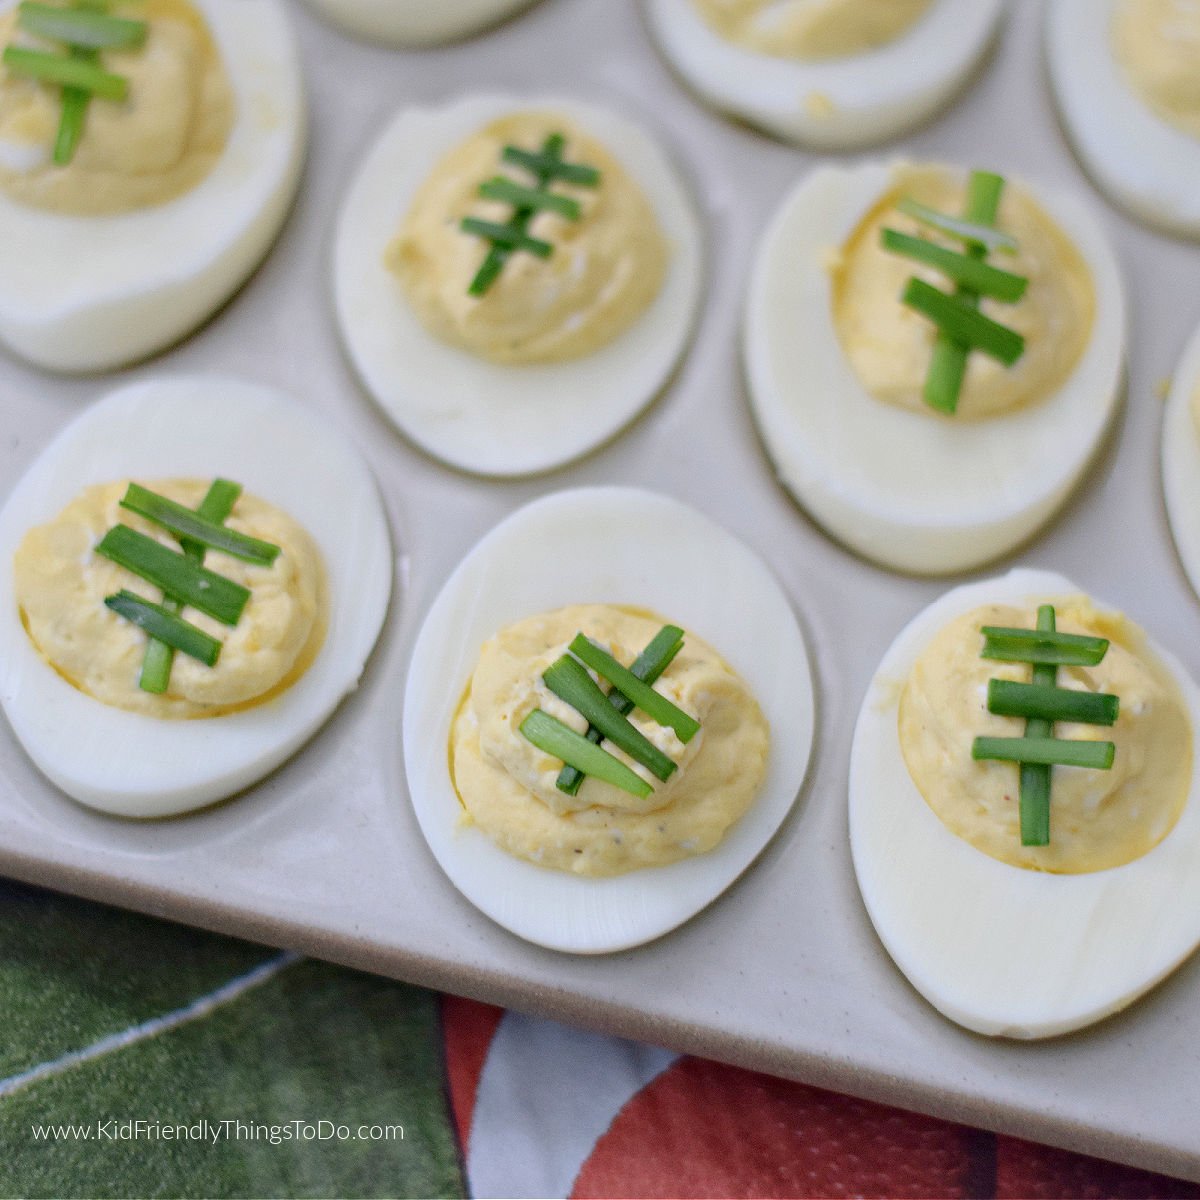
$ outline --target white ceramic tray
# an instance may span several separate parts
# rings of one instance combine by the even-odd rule
[[[112,377],[70,380],[47,377],[0,355],[0,495],[76,411],[115,383],[165,372],[219,370],[276,385],[336,417],[368,455],[385,493],[397,551],[397,587],[389,622],[360,689],[307,748],[276,774],[236,801],[181,820],[142,824],[98,816],[64,799],[33,769],[0,721],[0,870],[12,876],[473,996],[736,1062],[887,1102],[1200,1179],[1200,959],[1194,960],[1130,1011],[1079,1035],[1035,1045],[987,1041],[947,1023],[910,989],[876,940],[854,886],[846,835],[846,769],[853,719],[874,667],[897,629],[948,585],[890,575],[856,560],[816,530],[774,481],[748,414],[735,339],[742,289],[756,234],[811,157],[724,122],[691,100],[654,54],[632,0],[549,0],[476,42],[418,54],[396,54],[345,40],[295,5],[314,118],[311,156],[299,204],[273,254],[240,295],[207,328],[158,360]],[[399,747],[400,701],[412,640],[430,600],[464,553],[492,525],[527,499],[564,486],[616,482],[654,487],[707,511],[773,562],[809,635],[820,692],[816,756],[796,809],[755,866],[716,904],[672,935],[638,950],[586,960],[538,949],[504,933],[459,896],[428,853],[407,799]],[[693,352],[663,399],[625,435],[581,464],[529,483],[482,482],[436,465],[399,438],[358,388],[336,342],[329,300],[329,238],[342,188],[374,134],[401,103],[442,99],[470,87],[519,90],[534,86],[618,105],[656,124],[694,180],[711,224],[711,291]],[[1118,246],[1132,296],[1133,323],[1128,403],[1107,450],[1062,517],[1013,560],[1058,570],[1126,609],[1200,675],[1200,604],[1186,586],[1165,526],[1158,473],[1159,391],[1200,314],[1200,250],[1140,229],[1093,196]],[[884,153],[963,160],[1087,189],[1054,118],[1041,67],[1039,1],[1013,0],[996,56],[949,114]]]

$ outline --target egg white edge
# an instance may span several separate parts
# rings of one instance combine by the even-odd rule
[[[959,424],[878,401],[865,390],[842,351],[834,324],[826,256],[845,242],[905,162],[892,160],[849,167],[823,166],[808,174],[781,204],[756,250],[742,327],[744,360],[752,411],[780,480],[806,510],[838,539],[868,559],[899,570],[936,574],[968,569],[998,557],[1036,532],[1065,502],[1091,464],[1117,412],[1123,391],[1127,306],[1119,265],[1101,224],[1082,200],[1015,176],[1077,244],[1093,278],[1097,306],[1090,339],[1071,377],[1052,397],[1007,416]],[[1014,496],[1011,487],[1014,464],[1033,485]],[[1054,433],[1069,428],[1076,450],[1066,455]],[[931,460],[938,463],[939,491],[928,495]],[[842,473],[846,460],[857,468],[852,481]],[[914,495],[914,482],[928,494]]]
[[[690,0],[646,0],[644,11],[649,24],[668,61],[693,88],[716,107],[743,118],[781,138],[826,149],[849,149],[893,138],[935,113],[964,83],[984,55],[998,27],[1003,8],[1001,0],[940,0],[904,35],[892,43],[866,53],[831,61],[803,62],[764,55],[724,40],[708,25]],[[805,106],[812,95],[829,98],[834,111],[816,115]]]
[[[235,6],[216,0],[195,0],[224,58],[236,98],[237,117],[225,150],[209,175],[190,191],[164,205],[114,217],[64,216],[21,206],[0,195],[0,336],[15,352],[42,367],[69,372],[105,369],[131,362],[165,347],[198,326],[245,281],[272,243],[288,213],[299,182],[306,141],[306,117],[302,73],[289,17],[281,0],[240,0]]]
[[[402,109],[373,146],[348,191],[337,225],[333,266],[335,306],[343,345],[363,385],[402,433],[437,459],[479,475],[512,477],[545,472],[580,457],[615,436],[661,393],[687,346],[700,308],[705,267],[704,235],[699,214],[678,168],[650,134],[627,118],[597,105],[555,96],[472,95],[440,107]],[[635,325],[598,352],[568,362],[517,367],[495,365],[440,341],[425,329],[410,307],[399,282],[383,263],[384,249],[398,231],[417,189],[445,154],[490,121],[511,112],[534,109],[560,110],[605,144],[646,192],[673,250],[663,289]]]
[[[1062,123],[1080,159],[1101,190],[1118,204],[1151,226],[1183,236],[1200,237],[1200,191],[1195,184],[1200,171],[1200,141],[1166,123],[1132,90],[1112,52],[1109,31],[1113,10],[1112,0],[1058,0],[1046,5],[1045,40],[1047,71]],[[1083,62],[1085,72],[1075,71],[1071,64]]]
[[[954,588],[916,616],[891,644],[870,684],[854,732],[849,775],[849,827],[852,858],[863,901],[881,942],[907,980],[941,1013],[966,1028],[985,1035],[1027,1039],[1056,1036],[1090,1025],[1134,1002],[1179,966],[1200,942],[1200,756],[1195,754],[1195,731],[1200,721],[1200,690],[1180,663],[1151,640],[1152,651],[1175,679],[1187,703],[1193,727],[1193,772],[1188,802],[1175,828],[1148,854],[1124,866],[1085,875],[1057,875],[1030,871],[1000,863],[949,832],[928,806],[908,774],[898,734],[899,697],[913,664],[936,633],[956,616],[987,603],[1019,603],[1080,594],[1080,589],[1056,573],[1021,567],[1002,577]],[[968,911],[987,911],[988,929],[967,928]],[[1083,957],[1071,961],[1071,939],[1087,946]],[[1173,913],[1185,915],[1162,926],[1159,917]],[[880,868],[887,860],[904,865]]]
[[[1200,598],[1200,436],[1191,413],[1191,397],[1200,386],[1200,327],[1189,341],[1174,375],[1163,418],[1161,462],[1164,501],[1169,525],[1181,564],[1194,592]]]
[[[534,4],[538,0],[456,0],[454,4],[432,3],[428,0],[308,0],[309,5],[339,27],[355,35],[396,47],[424,47],[471,36],[501,22]]]
[[[753,551],[706,516],[670,498],[633,488],[601,487],[558,492],[521,508],[484,537],[450,577],[431,607],[417,639],[408,675],[403,718],[404,756],[412,804],[429,847],[450,880],[473,905],[510,932],[549,949],[584,954],[614,952],[657,938],[686,921],[722,894],[754,861],[791,810],[807,773],[815,721],[812,675],[805,642],[789,601],[767,566]],[[673,864],[602,879],[581,878],[531,864],[499,849],[475,826],[461,823],[463,810],[449,774],[450,727],[485,641],[514,620],[575,603],[616,603],[648,608],[708,641],[750,687],[771,726],[767,775],[751,808],[710,853]],[[706,546],[703,564],[686,550],[698,537]],[[646,531],[653,529],[655,546],[646,553]]]
[[[269,387],[217,375],[158,378],[120,388],[81,413],[38,457],[0,510],[0,702],[17,737],[36,765],[64,792],[90,807],[125,816],[172,816],[235,794],[272,771],[309,738],[356,685],[380,631],[388,606],[393,571],[390,535],[375,480],[357,450],[327,418]],[[113,708],[79,692],[59,676],[35,650],[20,621],[13,595],[13,554],[27,530],[54,517],[85,485],[129,478],[210,477],[229,477],[286,511],[312,534],[324,561],[329,597],[329,626],[316,660],[297,682],[270,703],[216,718],[166,721]],[[63,758],[90,763],[85,774],[63,764]]]

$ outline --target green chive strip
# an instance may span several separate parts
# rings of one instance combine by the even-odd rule
[[[607,697],[580,663],[568,655],[563,655],[544,672],[542,678],[552,692],[582,715],[590,724],[596,726],[606,738],[664,782],[676,768],[676,764],[654,745],[608,702]]]
[[[982,219],[974,212],[964,219],[946,215],[909,198],[904,198],[897,203],[896,208],[901,212],[935,229],[986,251],[997,251],[1013,254],[1019,249],[1016,239],[994,228],[991,223],[995,218]],[[972,172],[972,177],[983,177],[987,182],[979,186],[995,189],[998,200],[999,189],[993,181],[998,180],[1003,187],[1003,178],[986,172]]]
[[[909,280],[901,298],[903,303],[933,321],[945,335],[968,350],[977,349],[1009,367],[1024,353],[1025,341],[1022,335],[986,317],[963,297],[948,295],[921,279],[914,277]]]
[[[485,294],[502,272],[512,252],[504,246],[493,245],[480,268],[474,277],[468,291],[470,295],[479,296]]]
[[[203,545],[207,549],[216,550],[255,565],[271,567],[282,550],[278,546],[228,528],[221,523],[207,520],[198,512],[132,482],[120,503],[121,507],[136,513],[161,526],[179,538]]]
[[[1020,836],[1022,845],[1031,846],[1049,845],[1051,828],[1051,793],[1052,769],[1050,765],[1022,762],[1018,766],[1019,787],[1018,792]],[[1024,733],[1025,738],[1050,738],[1054,732],[1052,721],[1042,715],[1027,718]],[[1034,665],[1032,672],[1033,686],[1055,688],[1057,681],[1057,667],[1052,664]],[[1037,632],[1044,633],[1056,633],[1056,614],[1053,605],[1040,605],[1037,614]]]
[[[53,161],[57,166],[68,166],[73,159],[84,132],[91,94],[83,89],[65,86],[62,90],[62,110],[53,153]]]
[[[981,629],[985,642],[981,657],[991,660],[1062,666],[1096,666],[1102,661],[1109,647],[1108,639],[1055,632],[1049,633],[1027,629],[986,626]]]
[[[1018,302],[1027,290],[1028,281],[1025,277],[999,269],[968,253],[964,254],[890,228],[884,228],[881,239],[884,249],[936,269],[956,283],[980,295],[988,296],[1007,303]]]
[[[583,774],[602,780],[626,792],[643,799],[649,796],[653,790],[651,785],[615,757],[585,737],[540,709],[535,709],[524,719],[519,728],[523,736],[535,746]]]
[[[1115,724],[1119,714],[1119,698],[1114,694],[1093,693],[1040,684],[1029,684],[992,678],[989,682],[987,706],[991,713],[1002,716],[1042,719],[1050,722],[1063,721],[1109,726]]]
[[[936,411],[952,415],[956,412],[967,368],[969,349],[939,329],[934,345],[923,393],[924,401]],[[968,179],[966,213],[968,222],[991,228],[995,222],[1004,185],[1003,178],[990,172],[972,171]],[[987,257],[987,248],[977,243],[967,245],[967,256],[981,262]],[[965,304],[977,303],[978,295],[960,283],[955,293]]]
[[[600,647],[580,633],[569,644],[570,652],[626,696],[636,707],[661,726],[671,728],[683,743],[690,742],[700,728],[700,723],[641,680]]]
[[[95,549],[97,553],[159,588],[168,596],[200,611],[229,626],[236,625],[250,596],[248,589],[199,565],[190,558],[125,525],[117,525],[108,531]]]
[[[105,605],[119,615],[145,631],[158,643],[165,644],[211,667],[216,664],[221,650],[220,642],[162,605],[155,604],[125,589],[105,598]]]
[[[10,45],[4,51],[2,59],[4,65],[12,75],[36,80],[42,82],[78,88],[104,99],[123,101],[128,93],[128,82],[125,77],[107,72],[95,64],[84,59]]]
[[[646,684],[653,684],[674,660],[683,646],[684,631],[677,626],[665,625],[646,646],[630,667],[631,673]],[[556,787],[568,795],[576,796],[584,778],[584,773],[571,766],[565,766],[556,780]],[[622,715],[626,715],[633,710],[635,704],[614,687],[607,695],[608,702]],[[604,735],[594,726],[589,724],[586,737],[590,741],[598,745]]]
[[[113,17],[97,11],[83,8],[64,8],[31,0],[23,0],[18,9],[18,27],[38,37],[60,42],[76,48],[97,50],[112,49],[137,49],[145,43],[148,32],[147,22]]]
[[[534,174],[543,177],[546,182],[556,180],[585,187],[597,187],[601,179],[600,171],[590,166],[565,162],[554,155],[527,151],[512,145],[506,145],[502,153],[503,160],[522,167]]]
[[[471,233],[489,240],[497,246],[501,246],[508,250],[522,250],[542,258],[549,258],[553,251],[552,243],[531,237],[518,226],[495,223],[475,218],[463,218],[460,228],[465,232]]]
[[[976,737],[971,756],[978,760],[996,760],[1035,764],[1069,766],[1106,770],[1111,768],[1115,755],[1115,746],[1113,742],[1069,740],[1052,737],[1025,737],[1016,738]]]
[[[147,645],[138,684],[142,690],[155,694],[164,694],[168,688],[175,650],[167,643],[151,638]],[[212,522],[221,523],[229,516],[242,490],[240,484],[218,479],[211,484],[197,511],[199,515]],[[182,552],[198,564],[202,564],[205,556],[205,546],[188,540],[181,540]],[[165,598],[162,605],[166,610],[176,615],[182,611],[182,605],[173,599]]]
[[[519,209],[535,211],[542,210],[554,212],[570,220],[578,220],[581,213],[579,202],[569,197],[550,192],[541,187],[529,187],[518,184],[504,176],[496,176],[480,185],[479,194],[485,198],[510,203]]]

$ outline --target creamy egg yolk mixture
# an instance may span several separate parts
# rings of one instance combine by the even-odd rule
[[[1111,770],[1052,767],[1049,846],[1020,845],[1017,764],[972,760],[971,749],[975,736],[1021,737],[1024,720],[994,715],[987,710],[987,686],[990,678],[1030,681],[1029,666],[981,659],[982,625],[1036,628],[1036,607],[982,606],[948,624],[929,644],[913,668],[902,693],[898,734],[909,776],[946,828],[984,853],[1013,866],[1059,873],[1086,873],[1118,866],[1143,856],[1172,830],[1187,800],[1192,772],[1192,731],[1186,703],[1170,674],[1153,656],[1140,629],[1119,614],[1097,611],[1085,596],[1055,600],[1058,631],[1103,637],[1112,643],[1100,665],[1058,668],[1058,686],[1118,695],[1121,709],[1114,727],[1059,722],[1054,727],[1055,737],[1112,741],[1117,749]]]
[[[84,135],[70,164],[55,166],[52,153],[61,114],[60,89],[9,75],[0,64],[0,190],[23,205],[58,213],[82,216],[114,215],[164,204],[194,187],[210,172],[225,147],[236,114],[233,90],[222,61],[202,16],[185,0],[118,0],[111,13],[149,22],[148,38],[141,49],[105,52],[103,68],[128,79],[129,95],[123,103],[94,98],[88,106]],[[39,46],[16,28],[16,7],[0,18],[0,47],[10,44]]]
[[[167,693],[158,696],[139,689],[138,681],[147,640],[143,632],[105,607],[104,598],[125,588],[158,603],[162,594],[131,573],[93,552],[94,545],[117,523],[126,524],[178,551],[179,543],[159,527],[118,506],[128,482],[86,487],[54,520],[27,533],[14,558],[15,595],[23,625],[41,656],[74,687],[111,706],[161,718],[194,718],[214,716],[268,701],[296,681],[316,656],[326,631],[327,601],[324,571],[319,552],[306,531],[284,512],[253,495],[240,496],[227,526],[282,547],[272,567],[254,566],[214,550],[208,552],[204,565],[252,591],[239,623],[233,629],[189,608],[181,616],[223,643],[218,663],[211,668],[181,653],[176,653]],[[210,486],[200,480],[140,481],[159,494],[195,509]]]
[[[563,116],[544,112],[521,112],[497,120],[457,147],[438,164],[418,192],[397,235],[386,249],[385,264],[396,274],[418,319],[437,337],[480,357],[502,364],[533,364],[578,358],[603,348],[636,322],[662,289],[670,251],[653,208],[639,186],[603,146]],[[536,151],[555,132],[566,136],[565,159],[599,169],[601,182],[595,189],[557,181],[550,190],[577,201],[582,211],[578,221],[544,210],[528,224],[529,235],[554,245],[548,260],[518,251],[483,296],[472,296],[468,290],[488,251],[488,242],[460,230],[460,220],[469,216],[503,224],[511,218],[512,205],[478,196],[479,185],[500,173],[527,184],[520,169],[501,165],[506,144]]]
[[[885,45],[901,37],[921,18],[933,0],[693,0],[701,15],[723,39],[763,54],[800,60],[834,59],[864,53]]]
[[[946,291],[952,290],[942,274],[882,248],[881,229],[890,227],[959,249],[963,248],[896,210],[895,204],[906,196],[948,215],[964,212],[966,179],[962,173],[935,166],[905,166],[896,169],[895,184],[870,211],[831,260],[832,305],[835,328],[841,347],[863,387],[878,399],[936,417],[922,397],[937,331],[931,321],[899,302],[907,280],[915,275]],[[956,415],[953,420],[994,417],[1046,399],[1062,386],[1074,369],[1089,341],[1095,313],[1094,287],[1087,264],[1069,237],[1019,184],[1009,182],[1003,193],[996,225],[1019,241],[1016,255],[993,253],[990,262],[1029,279],[1025,294],[1015,305],[984,298],[980,311],[1025,337],[1025,353],[1009,368],[980,352],[971,353]]]
[[[679,766],[662,784],[606,740],[602,746],[656,786],[645,801],[594,778],[587,778],[574,798],[554,786],[562,763],[536,748],[519,731],[520,723],[537,707],[583,733],[587,721],[548,690],[540,677],[580,631],[600,644],[621,662],[629,665],[666,622],[641,611],[603,605],[573,606],[526,619],[500,631],[486,643],[452,727],[450,750],[452,776],[467,817],[505,851],[543,866],[586,876],[612,876],[640,868],[663,865],[711,850],[750,806],[764,777],[769,743],[768,725],[754,697],[712,648],[688,632],[682,650],[654,686],[673,703],[700,721],[701,730],[685,747],[675,735],[634,710],[628,719]]]
[[[1111,37],[1115,57],[1133,88],[1164,121],[1195,137],[1200,137],[1200,4],[1195,0],[1122,0],[1116,6],[1111,27]]]

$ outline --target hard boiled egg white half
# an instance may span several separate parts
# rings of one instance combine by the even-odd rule
[[[535,0],[309,0],[310,4],[330,20],[353,34],[390,45],[415,47],[437,44],[469,36],[496,24],[531,4]]]
[[[306,138],[302,76],[285,0],[194,0],[218,47],[235,94],[236,117],[224,151],[212,170],[192,189],[167,203],[114,216],[73,216],[19,205],[0,192],[0,340],[39,367],[74,372],[110,369],[154,353],[191,332],[227,300],[252,272],[280,230],[297,186]],[[0,0],[1,12],[16,0]]]
[[[85,411],[42,452],[0,510],[0,703],[20,743],[45,775],[72,798],[104,811],[132,817],[156,817],[180,813],[231,795],[259,780],[295,752],[322,724],[357,683],[384,620],[391,588],[392,561],[386,520],[372,476],[358,452],[326,418],[271,389],[218,375],[147,380],[118,389]],[[67,683],[38,653],[24,629],[14,600],[13,559],[26,532],[53,519],[85,486],[104,482],[168,478],[228,478],[289,514],[309,532],[323,558],[329,598],[329,623],[318,656],[298,680],[274,699],[246,709],[204,719],[166,720],[108,706]]]
[[[1032,194],[1078,248],[1091,274],[1096,311],[1087,344],[1071,375],[1055,394],[1013,412],[982,420],[958,420],[909,410],[878,400],[866,391],[843,352],[833,318],[830,259],[890,187],[896,166],[872,163],[851,167],[823,167],[807,175],[783,203],[763,237],[753,268],[744,322],[744,353],[752,406],[768,452],[784,485],[816,520],[851,549],[882,565],[919,574],[967,570],[1013,549],[1042,526],[1065,501],[1094,456],[1118,406],[1124,359],[1126,308],[1119,268],[1104,232],[1088,207],[1071,195],[1038,186]]]
[[[1200,237],[1200,140],[1162,119],[1133,88],[1114,55],[1111,31],[1116,7],[1112,0],[1058,0],[1046,6],[1045,45],[1049,77],[1063,124],[1086,169],[1106,194],[1147,223],[1177,234]]]
[[[1181,562],[1194,591],[1200,596],[1200,434],[1194,413],[1200,405],[1200,328],[1187,345],[1174,377],[1164,416],[1162,451],[1162,472],[1165,504],[1170,527]]]
[[[502,927],[539,945],[575,953],[606,953],[640,944],[674,929],[714,900],[748,868],[788,814],[804,779],[814,733],[814,699],[807,649],[789,603],[768,567],[738,539],[698,512],[673,499],[637,489],[605,487],[564,491],[533,502],[501,523],[468,554],[434,601],[415,646],[405,694],[403,743],[410,796],[424,836],[444,872],[469,901]],[[547,869],[507,854],[475,827],[461,824],[463,810],[448,768],[450,728],[484,643],[504,626],[525,617],[577,603],[606,603],[651,610],[709,643],[747,684],[771,727],[767,773],[755,802],[713,851],[671,864],[607,878],[587,878]]]
[[[774,57],[728,41],[706,22],[694,0],[648,0],[645,11],[651,29],[669,64],[695,92],[716,108],[786,140],[823,149],[848,149],[887,140],[921,123],[950,101],[982,58],[995,31],[1003,7],[999,0],[937,0],[910,29],[892,42],[865,53],[813,61]]]
[[[693,202],[674,164],[652,136],[631,120],[598,105],[557,98],[472,95],[441,107],[402,110],[373,147],[349,191],[337,227],[334,258],[335,305],[344,345],[365,387],[401,431],[435,457],[465,470],[488,476],[517,476],[546,471],[579,457],[608,440],[643,410],[665,385],[686,346],[700,302],[703,267],[702,227]],[[521,109],[562,113],[606,145],[645,192],[670,243],[670,259],[662,289],[634,325],[604,347],[579,359],[525,366],[497,365],[438,340],[416,317],[396,276],[385,266],[384,253],[425,178],[449,151],[495,119]]]
[[[900,698],[909,673],[927,644],[953,619],[982,605],[1020,604],[1078,594],[1080,589],[1058,574],[1020,568],[1003,577],[955,588],[918,615],[897,637],[882,660],[864,699],[852,745],[849,788],[849,825],[853,860],[864,903],[883,945],[912,985],[944,1015],[978,1033],[1018,1038],[1038,1038],[1070,1032],[1124,1008],[1178,966],[1200,942],[1200,761],[1193,761],[1189,799],[1174,829],[1148,853],[1121,866],[1085,874],[1053,874],[1010,866],[978,850],[946,828],[925,801],[908,772],[898,732]],[[1194,730],[1200,720],[1200,692],[1177,660],[1151,645],[1182,691]]]

